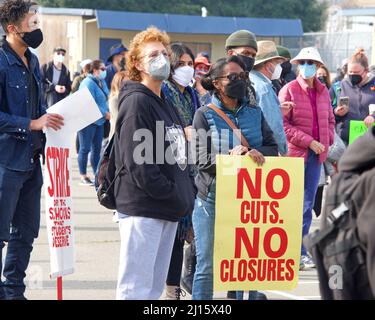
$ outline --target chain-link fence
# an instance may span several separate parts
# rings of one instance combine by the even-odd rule
[[[331,72],[336,72],[337,68],[341,66],[343,60],[352,56],[357,48],[363,48],[367,56],[371,59],[372,52],[373,48],[372,49],[373,35],[371,32],[344,32],[340,33],[306,33],[302,38],[281,38],[281,44],[286,47],[289,48],[293,57],[297,55],[301,48],[312,46],[318,48],[324,62]]]

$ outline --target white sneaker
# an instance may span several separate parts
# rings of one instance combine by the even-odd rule
[[[91,180],[91,179],[87,177],[85,178],[81,178],[80,185],[83,186],[94,186],[94,184]]]
[[[306,269],[316,268],[316,266],[314,262],[310,256],[302,256],[301,259],[301,266],[303,263],[304,267],[303,269],[308,268]]]

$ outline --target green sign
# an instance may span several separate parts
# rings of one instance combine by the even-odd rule
[[[366,133],[369,129],[365,124],[364,121],[350,121],[349,143],[350,144],[351,144],[358,138]]]

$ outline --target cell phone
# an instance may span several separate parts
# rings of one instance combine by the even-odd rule
[[[339,106],[347,106],[345,107],[349,108],[349,97],[340,97],[339,100]]]

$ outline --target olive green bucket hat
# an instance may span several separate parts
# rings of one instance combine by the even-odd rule
[[[278,54],[283,57],[290,60],[291,58],[291,54],[290,52],[286,47],[278,45],[277,48]]]

